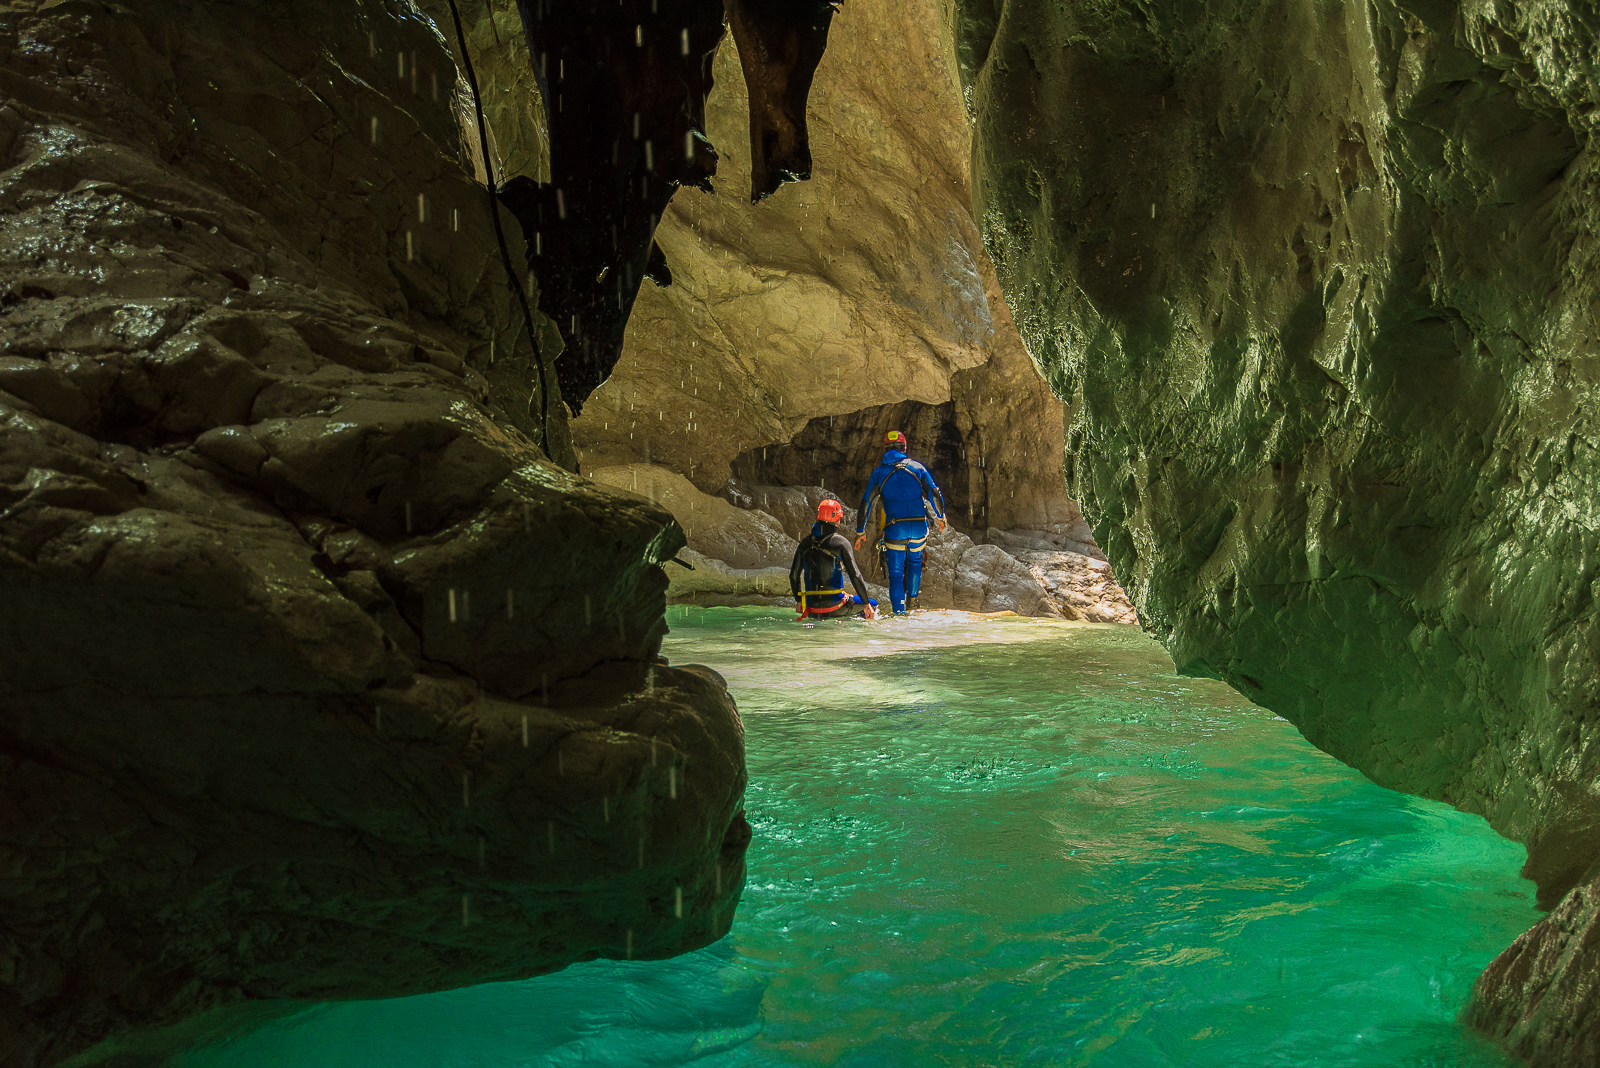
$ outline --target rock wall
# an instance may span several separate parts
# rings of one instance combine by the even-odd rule
[[[486,194],[462,166],[452,61],[438,33],[406,3],[154,0],[131,7],[86,0],[14,0],[0,8],[0,714],[0,1064],[33,1067],[73,1057],[158,1058],[164,1045],[297,1000],[392,996],[539,973],[594,956],[664,956],[708,943],[726,932],[743,878],[742,741],[736,711],[715,673],[660,664],[666,561],[684,542],[668,512],[575,478],[560,397],[540,395],[540,354],[497,252]]]
[[[642,462],[667,465],[710,494],[721,495],[732,472],[751,482],[823,486],[856,498],[872,465],[860,446],[869,436],[873,463],[886,420],[899,417],[927,431],[913,451],[948,464],[937,471],[960,506],[954,518],[968,531],[1071,522],[1078,516],[1061,479],[1060,411],[1019,340],[981,244],[970,206],[970,137],[950,70],[934,0],[858,0],[840,7],[810,89],[810,177],[752,205],[763,176],[753,179],[746,131],[750,114],[739,46],[726,39],[715,59],[705,127],[720,156],[712,191],[684,187],[673,198],[655,235],[671,270],[671,286],[644,286],[629,321],[621,360],[573,424],[584,470]],[[766,448],[774,466],[755,462]]]
[[[1600,844],[1596,578],[1600,477],[1590,416],[1600,395],[1596,117],[1600,19],[1591,3],[1289,2],[1051,4],[1040,0],[954,0],[946,9],[974,129],[975,199],[988,247],[1024,338],[1067,406],[1069,484],[1149,629],[1166,643],[1181,671],[1220,678],[1294,722],[1310,740],[1384,784],[1475,810],[1530,847],[1528,869],[1547,908],[1595,870]],[[1587,1064],[1570,1043],[1527,1046],[1543,1064]],[[1599,955],[1589,943],[1561,966],[1596,972]]]

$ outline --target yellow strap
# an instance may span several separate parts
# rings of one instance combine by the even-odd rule
[[[800,597],[802,607],[806,607],[806,599],[812,596],[842,594],[846,591],[842,589],[835,589],[831,590],[802,590]]]
[[[886,548],[894,550],[901,550],[918,551],[924,548],[927,540],[926,536],[919,540],[902,542],[886,542],[882,543]]]

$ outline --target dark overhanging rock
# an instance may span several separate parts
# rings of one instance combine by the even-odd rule
[[[582,0],[517,0],[549,125],[550,172],[545,183],[520,175],[507,183],[501,199],[521,221],[528,238],[529,266],[541,279],[541,303],[566,338],[566,357],[557,365],[567,402],[576,413],[618,362],[626,326],[642,281],[670,285],[671,269],[654,239],[656,227],[676,190],[686,186],[710,191],[718,156],[705,130],[705,102],[711,88],[713,55],[727,25],[740,44],[750,102],[749,138],[756,161],[750,198],[760,200],[785,182],[809,179],[811,169],[806,124],[806,104],[815,68],[822,57],[834,4],[821,0],[798,4],[768,0]]]
[[[750,122],[751,200],[756,202],[776,192],[783,183],[810,179],[812,165],[807,126],[806,107],[814,75],[826,49],[829,26],[837,4],[832,0],[727,0],[728,27],[737,44],[748,93]]]
[[[609,0],[519,0],[533,61],[537,66],[550,128],[551,172],[547,184],[520,177],[509,183],[502,198],[526,231],[530,268],[540,277],[541,303],[566,337],[566,356],[557,366],[567,403],[576,411],[614,367],[639,284],[649,275],[662,279],[660,253],[653,245],[655,228],[673,193],[682,185],[709,188],[718,157],[704,134],[704,102],[711,85],[710,59],[723,33],[722,0],[630,0],[620,5]]]
[[[1473,6],[1397,2],[1303,5],[1288,3],[1059,5],[1030,0],[965,0],[952,7],[955,50],[974,124],[975,207],[1021,333],[1068,405],[1068,481],[1146,622],[1185,672],[1221,678],[1296,724],[1311,741],[1382,783],[1484,814],[1498,830],[1525,842],[1543,906],[1568,901],[1480,985],[1480,1021],[1544,1065],[1592,1064],[1600,1027],[1592,994],[1600,953],[1570,932],[1591,921],[1600,846],[1596,573],[1600,479],[1590,415],[1598,395],[1597,280],[1596,17],[1592,4]]]
[[[462,168],[452,103],[429,75],[455,72],[436,30],[400,4],[157,0],[139,5],[19,0],[0,13],[0,641],[3,898],[0,1063],[34,1067],[73,1058],[157,1059],[167,1043],[307,1000],[400,995],[538,973],[596,956],[664,957],[724,934],[743,881],[742,745],[736,711],[715,674],[657,663],[666,579],[660,567],[684,542],[667,513],[576,479],[561,405],[539,426],[535,348],[495,250],[484,192]]]

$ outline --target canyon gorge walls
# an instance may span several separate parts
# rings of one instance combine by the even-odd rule
[[[1165,642],[1182,671],[1221,679],[1295,723],[1312,742],[1384,784],[1474,810],[1529,847],[1527,872],[1554,913],[1483,977],[1475,1019],[1542,1065],[1589,1065],[1600,1053],[1594,906],[1600,857],[1597,573],[1600,569],[1600,466],[1591,419],[1600,395],[1600,168],[1592,141],[1599,115],[1600,14],[1593,3],[1286,2],[1053,4],[1037,0],[956,0],[945,7],[974,133],[976,215],[1024,340],[1067,405],[1068,481],[1148,628]]]
[[[954,530],[936,541],[948,580],[929,583],[924,607],[976,607],[1121,622],[1135,620],[1062,479],[1062,411],[1022,346],[978,233],[970,206],[970,137],[935,0],[855,0],[833,15],[828,45],[810,82],[808,180],[776,187],[744,133],[764,93],[748,83],[747,40],[736,32],[716,52],[704,122],[720,158],[714,180],[678,189],[655,232],[671,284],[644,284],[632,309],[619,360],[572,425],[583,471],[624,490],[639,481],[638,465],[651,464],[687,478],[704,497],[674,487],[670,507],[687,528],[704,531],[716,497],[761,512],[781,488],[820,487],[856,504],[889,429],[903,429],[943,487]],[[787,566],[794,538],[810,524],[768,523],[788,533],[723,550],[728,538],[690,535],[690,546],[738,568]],[[670,568],[676,586],[698,598],[787,597],[786,579],[741,576],[720,584]],[[976,546],[1017,528],[1028,532],[1015,547],[1034,558]],[[757,560],[747,550],[764,545],[771,549]]]
[[[131,1064],[159,1056],[165,1024],[187,1038],[304,1001],[400,995],[533,974],[586,958],[674,955],[725,933],[743,881],[743,737],[732,702],[714,672],[659,663],[667,561],[684,542],[668,512],[578,478],[553,364],[563,341],[539,303],[516,217],[501,214],[510,256],[500,255],[471,111],[442,32],[408,3],[11,0],[0,6],[0,781],[0,1063],[32,1067],[80,1055]],[[489,154],[515,175],[545,165],[515,116],[486,58],[484,83],[499,139]],[[468,4],[469,42],[494,36]]]

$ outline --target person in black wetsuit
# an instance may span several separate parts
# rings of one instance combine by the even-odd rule
[[[869,598],[865,581],[856,563],[849,541],[838,532],[837,525],[843,518],[843,509],[839,500],[830,499],[820,502],[817,520],[810,533],[800,541],[791,564],[790,574],[791,586],[802,619],[841,619],[863,615],[870,620],[876,617],[875,603]],[[855,591],[855,597],[845,593],[842,580],[847,572]]]

